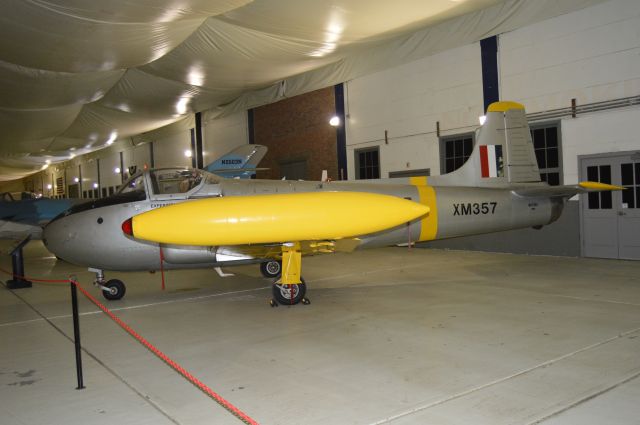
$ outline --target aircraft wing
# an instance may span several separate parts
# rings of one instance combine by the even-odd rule
[[[597,182],[584,181],[576,185],[548,186],[540,186],[528,188],[523,188],[512,190],[517,195],[523,197],[554,197],[569,198],[577,194],[582,193],[605,191],[624,190],[624,187]]]
[[[43,230],[41,226],[4,220],[0,220],[0,239],[18,240],[22,240],[28,236],[33,240],[37,240],[42,239],[42,234]]]
[[[264,245],[246,245],[219,247],[216,253],[222,255],[233,257],[267,259],[280,259],[282,256],[282,248],[281,244],[266,244]],[[340,252],[353,252],[360,244],[362,240],[355,238],[349,239],[332,240],[318,241],[304,241],[300,242],[301,252],[303,256],[307,256],[331,253]]]

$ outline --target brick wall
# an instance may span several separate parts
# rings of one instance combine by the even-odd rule
[[[338,179],[336,137],[336,129],[328,124],[329,120],[335,113],[335,99],[333,86],[319,90],[260,107],[254,109],[254,143],[267,146],[269,150],[260,165],[270,170],[257,172],[257,178],[278,179],[283,178],[283,167],[287,167],[287,163],[302,161],[306,161],[306,174],[304,178],[308,180],[319,180],[323,169],[328,170],[328,176],[334,180]]]

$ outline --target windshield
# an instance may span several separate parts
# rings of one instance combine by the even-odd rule
[[[133,192],[138,191],[145,192],[144,176],[142,172],[135,174],[124,183],[123,184],[117,194],[121,194]]]
[[[150,174],[154,195],[173,194],[179,194],[188,192],[200,184],[203,178],[203,174],[201,171],[194,169],[160,169],[151,171]]]

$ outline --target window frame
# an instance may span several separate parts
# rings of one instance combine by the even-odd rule
[[[354,150],[354,163],[356,180],[381,179],[381,174],[380,147],[378,146],[369,147],[357,149]],[[373,177],[369,178],[361,176],[360,171],[360,155],[368,153],[370,152],[375,152],[378,158],[377,165],[377,177]]]
[[[450,135],[440,136],[439,139],[440,174],[442,175],[453,172],[460,168],[466,163],[473,152],[476,144],[476,136],[475,132],[467,132]],[[463,149],[463,156],[464,160],[460,166],[448,171],[446,165],[448,157],[447,158],[446,149],[447,143],[456,141],[457,140],[463,140],[463,145],[465,139],[471,138],[471,149],[468,155],[464,156],[464,146]],[[455,144],[454,146],[454,154],[453,159],[456,159],[455,150]]]
[[[558,185],[564,184],[564,172],[562,138],[561,125],[561,121],[555,120],[553,121],[549,121],[537,122],[529,124],[532,146],[533,144],[534,154],[538,167],[541,180],[548,183],[548,178],[542,178],[544,173],[547,177],[549,173],[558,172]],[[557,167],[546,167],[542,168],[538,162],[538,158],[535,146],[534,131],[536,130],[545,129],[545,151],[549,148],[546,145],[546,129],[556,127],[557,146],[558,154],[558,163]],[[547,160],[546,156],[547,152],[545,152],[545,160]]]

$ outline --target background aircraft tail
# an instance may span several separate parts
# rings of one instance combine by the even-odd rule
[[[519,183],[536,183],[541,181],[528,123],[526,117],[524,106],[515,102],[504,101],[492,103],[488,108],[484,125],[477,132],[474,148],[470,157],[460,168],[451,173],[439,176],[429,177],[429,184],[444,186],[501,187]]]
[[[227,178],[251,178],[258,169],[257,165],[263,158],[267,151],[267,147],[262,145],[252,144],[243,145],[229,152],[205,167],[204,170]]]

